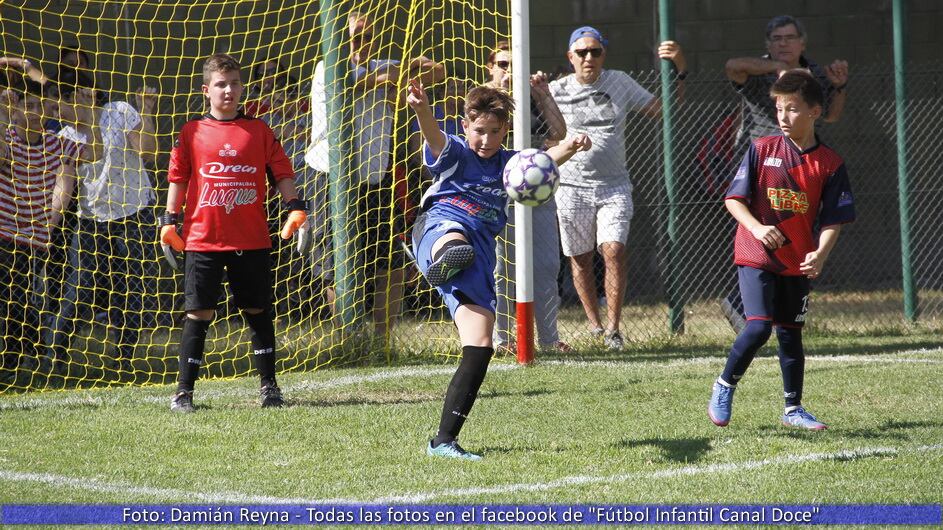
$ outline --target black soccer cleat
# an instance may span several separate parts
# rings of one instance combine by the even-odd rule
[[[469,267],[474,260],[475,256],[474,248],[471,245],[465,244],[451,247],[445,250],[430,266],[426,275],[428,281],[434,288],[445,283],[456,274]]]
[[[173,397],[171,402],[170,409],[172,412],[187,413],[191,413],[195,411],[193,403],[193,391],[178,391]]]
[[[282,407],[285,403],[281,392],[276,383],[270,383],[261,387],[260,392],[260,403],[262,408],[277,407]]]

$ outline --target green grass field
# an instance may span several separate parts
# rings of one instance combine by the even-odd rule
[[[805,405],[831,428],[821,433],[798,432],[779,425],[782,401],[779,368],[769,348],[756,360],[736,397],[733,421],[727,429],[712,426],[705,411],[711,383],[723,366],[724,349],[692,345],[670,345],[613,356],[545,357],[532,367],[519,367],[506,357],[496,359],[460,441],[486,457],[480,464],[427,458],[422,451],[437,423],[444,391],[455,365],[454,359],[440,358],[406,366],[332,369],[282,375],[280,381],[290,406],[277,410],[258,409],[256,379],[202,380],[197,384],[195,415],[173,415],[167,409],[173,386],[119,387],[0,396],[0,503],[194,503],[223,504],[334,501],[396,503],[936,503],[943,501],[943,352],[935,335],[820,339],[809,342]]]

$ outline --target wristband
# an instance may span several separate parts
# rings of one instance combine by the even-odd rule
[[[161,222],[161,226],[170,225],[176,225],[179,220],[179,215],[180,214],[168,211],[165,211],[160,220]]]
[[[678,72],[676,75],[676,80],[681,81],[685,80],[690,72],[686,71]]]
[[[298,210],[308,212],[307,202],[306,201],[296,197],[296,198],[290,200],[285,204],[285,208],[290,211]]]

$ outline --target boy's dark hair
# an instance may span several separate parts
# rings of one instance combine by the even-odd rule
[[[96,89],[95,80],[89,75],[82,71],[65,70],[57,81],[59,96],[65,98],[72,98],[76,90],[81,89]]]
[[[502,90],[486,86],[479,86],[469,91],[466,97],[464,110],[466,118],[470,121],[476,120],[479,116],[489,114],[494,116],[499,122],[508,123],[512,112],[514,111],[515,105],[514,101],[511,96]]]
[[[230,55],[221,53],[216,53],[205,60],[203,67],[203,81],[205,85],[209,83],[213,73],[218,72],[224,73],[231,71],[241,72],[241,67],[238,61]]]
[[[785,72],[773,85],[770,90],[771,97],[797,94],[811,107],[817,106],[824,107],[824,96],[820,85],[808,71],[803,69],[793,69]]]
[[[79,48],[77,44],[69,45],[62,46],[59,50],[59,64],[60,68],[64,65],[64,61],[66,56],[72,53],[84,60],[86,64],[90,68],[92,68],[91,59],[90,55],[85,51]],[[74,68],[69,66],[68,66],[65,68]]]
[[[781,15],[773,18],[769,21],[766,27],[766,32],[765,34],[768,41],[770,39],[771,33],[777,29],[790,25],[794,25],[800,38],[805,38],[806,34],[802,23],[797,19],[788,15]]]
[[[21,88],[21,100],[25,100],[26,96],[33,96],[40,99],[46,98],[46,87],[42,84],[32,79],[26,78]]]

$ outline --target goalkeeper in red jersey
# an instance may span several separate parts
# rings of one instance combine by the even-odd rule
[[[306,205],[296,192],[292,165],[272,131],[262,120],[245,116],[239,108],[243,89],[239,63],[229,55],[215,54],[204,62],[202,92],[209,102],[210,112],[183,125],[171,155],[168,174],[169,188],[166,212],[162,219],[161,244],[176,251],[186,251],[185,274],[185,319],[180,348],[178,386],[171,403],[171,411],[193,412],[193,390],[203,358],[206,336],[220,298],[224,269],[227,275],[235,301],[252,332],[253,359],[261,378],[261,407],[277,407],[285,404],[275,378],[275,332],[271,313],[272,281],[270,257],[271,246],[265,208],[265,200],[269,182],[273,182],[290,213],[280,235],[287,240],[306,222]],[[177,231],[178,221],[183,221],[182,238]]]

